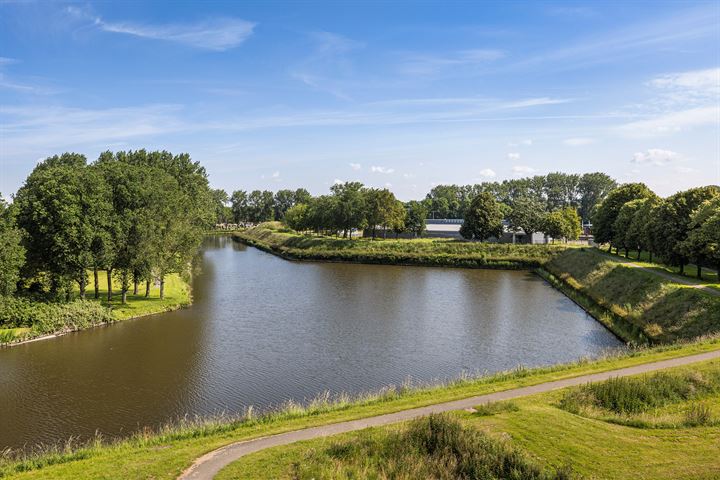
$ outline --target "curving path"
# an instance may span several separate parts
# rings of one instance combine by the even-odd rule
[[[720,350],[665,360],[609,371],[586,375],[472,397],[454,401],[426,406],[383,415],[321,426],[237,442],[208,453],[197,459],[190,468],[181,474],[179,480],[210,480],[225,466],[246,455],[268,448],[285,445],[299,441],[329,436],[376,426],[380,426],[409,420],[430,414],[470,408],[480,404],[511,399],[567,387],[606,380],[610,378],[633,375],[720,358]]]

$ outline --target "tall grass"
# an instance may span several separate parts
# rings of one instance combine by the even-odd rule
[[[513,447],[507,442],[490,436],[474,428],[464,426],[448,414],[434,414],[413,421],[399,431],[394,431],[384,434],[370,434],[363,432],[349,440],[334,443],[322,450],[308,452],[302,463],[293,465],[290,477],[296,479],[372,478],[404,480],[417,479],[514,479],[541,480],[573,478],[568,468],[557,471],[545,469],[520,450]]]

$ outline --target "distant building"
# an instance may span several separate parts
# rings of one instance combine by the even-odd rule
[[[463,223],[463,219],[426,219],[426,232],[425,236],[433,238],[462,238],[459,232]],[[503,234],[500,239],[494,238],[489,240],[501,243],[519,243],[542,244],[549,243],[551,240],[543,232],[535,232],[528,238],[524,231],[520,230],[514,232],[510,230],[507,221],[503,221]]]

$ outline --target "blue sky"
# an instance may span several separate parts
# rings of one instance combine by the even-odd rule
[[[560,171],[571,172],[604,171],[621,181],[644,181],[663,196],[693,186],[720,182],[720,2],[436,2],[285,2],[94,2],[73,3],[0,0],[0,190],[6,197],[17,189],[39,159],[65,151],[78,151],[94,160],[101,151],[140,148],[186,151],[206,166],[213,186],[228,190],[308,187],[313,194],[324,193],[336,180],[359,180],[371,186],[389,186],[401,199],[420,198],[438,183],[472,183]]]

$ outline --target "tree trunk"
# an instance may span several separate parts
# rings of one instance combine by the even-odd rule
[[[682,276],[684,273],[684,269],[685,263],[684,259],[681,259],[680,262],[680,267],[679,272]]]
[[[98,299],[100,295],[99,294],[99,284],[98,271],[97,267],[94,267],[93,271],[94,277],[94,291],[95,289],[94,298]]]
[[[86,293],[86,278],[87,276],[85,271],[83,270],[80,281],[80,298],[85,301]]]
[[[612,253],[612,244],[610,244],[608,248],[608,253]]]
[[[629,249],[627,248],[625,248],[625,257],[628,258],[629,258]]]
[[[164,274],[162,274],[160,278],[160,291],[159,296],[160,294],[160,299],[164,299],[164,289],[165,283]]]
[[[134,278],[133,293],[133,295],[138,295],[138,290],[139,280],[138,278]]]
[[[150,294],[150,284],[151,284],[150,280],[146,280],[145,291],[145,298],[148,298]]]
[[[638,251],[637,260],[640,260],[641,256],[641,252],[642,252],[639,248]]]
[[[698,263],[697,261],[697,277],[698,279],[702,279],[702,268],[699,261]]]
[[[113,294],[112,289],[112,269],[108,269],[106,270],[107,274],[107,302],[111,302]]]
[[[127,302],[127,293],[128,289],[126,288],[122,288],[122,303],[124,306]]]
[[[373,241],[376,237],[376,226],[373,226],[372,235],[372,236]]]
[[[653,252],[651,251],[649,251],[649,262],[652,263],[653,261]]]

